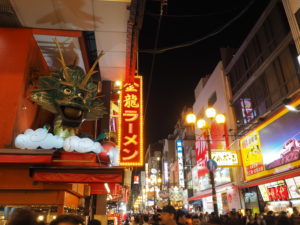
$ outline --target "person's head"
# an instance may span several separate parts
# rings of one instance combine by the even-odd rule
[[[149,222],[149,218],[146,214],[143,218],[144,222],[147,223]]]
[[[176,219],[177,223],[186,224],[186,217],[185,213],[181,210],[178,210],[176,214],[177,219],[176,217]]]
[[[280,215],[284,217],[288,216],[286,215],[288,214],[284,211],[281,211]]]
[[[250,214],[249,219],[250,223],[253,223],[255,220],[253,216],[251,215]]]
[[[90,221],[88,225],[101,225],[101,222],[98,220],[94,219]]]
[[[28,209],[27,209],[18,208],[14,210],[11,217],[10,218],[7,224],[10,225],[35,225],[36,223],[36,217],[34,213]]]
[[[139,224],[140,222],[140,218],[137,216],[135,216],[134,219],[135,224]]]
[[[161,216],[161,218],[162,224],[166,224],[167,222],[171,220],[175,220],[176,212],[175,208],[173,206],[169,205],[167,206],[165,206],[162,211]]]
[[[192,219],[192,225],[200,225],[201,223],[200,218],[197,216],[193,216]]]
[[[50,225],[82,225],[83,223],[83,219],[81,217],[74,215],[66,215],[64,214],[57,217],[57,218],[50,223]]]
[[[251,215],[251,210],[249,209],[246,210],[246,215],[249,216]]]
[[[293,213],[295,214],[299,214],[299,212],[297,208],[298,207],[293,207]]]

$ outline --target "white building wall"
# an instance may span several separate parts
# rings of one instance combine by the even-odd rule
[[[222,62],[219,62],[212,73],[208,78],[202,78],[195,89],[195,102],[193,106],[193,112],[197,117],[198,119],[202,116],[207,120],[205,117],[205,111],[208,107],[208,100],[216,91],[217,99],[213,106],[216,109],[217,113],[222,113],[225,115],[226,119],[227,130],[232,129],[233,131],[236,130],[236,122],[233,109],[230,103],[231,95],[231,90],[226,76],[225,75],[223,66]],[[239,189],[235,188],[231,190],[227,189],[228,200],[230,200],[229,196],[235,196],[235,201],[229,201],[229,209],[236,208],[234,209],[241,208],[241,202],[239,196],[238,190]],[[243,180],[242,169],[239,167],[235,168],[232,168],[232,180],[234,185],[237,185]],[[228,136],[229,144],[229,149],[234,150],[239,150],[238,139],[233,136]],[[195,126],[196,134],[200,134],[202,132],[197,128]],[[233,135],[234,133],[228,132],[228,135]],[[223,204],[219,202],[218,204]],[[217,190],[218,193],[218,187]]]
[[[224,73],[224,69],[222,63],[223,62],[219,62],[210,76],[206,83],[204,81],[208,78],[202,78],[199,82],[195,90],[195,102],[193,106],[193,111],[199,118],[202,109],[203,114],[204,113],[203,109],[205,110],[208,106],[208,100],[212,95],[215,91],[217,96],[217,100],[213,107],[216,109],[217,113],[223,113],[226,117],[227,128],[235,129],[235,121],[233,115],[233,111],[230,105],[230,99],[231,95],[230,90],[227,79]],[[198,129],[197,133],[200,131]]]

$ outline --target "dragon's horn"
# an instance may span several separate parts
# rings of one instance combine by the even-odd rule
[[[101,51],[94,63],[91,68],[85,76],[80,85],[81,87],[85,87],[88,82],[93,74],[94,74],[94,70],[96,65],[97,65],[98,61],[104,54],[104,53],[105,52]]]
[[[64,78],[66,81],[70,81],[70,77],[68,73],[67,67],[64,60],[60,46],[57,40],[58,39],[55,39],[55,43],[59,51],[60,58],[59,60],[63,67],[63,72]]]

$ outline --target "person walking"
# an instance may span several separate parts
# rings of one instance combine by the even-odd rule
[[[284,211],[282,211],[278,220],[277,225],[290,225],[290,221],[288,217],[287,218],[287,213]]]
[[[295,207],[293,207],[293,214],[291,216],[290,221],[291,225],[300,225],[300,215],[298,209]]]
[[[49,224],[51,225],[83,225],[84,223],[83,219],[79,216],[75,215],[64,214],[60,215],[54,220]]]

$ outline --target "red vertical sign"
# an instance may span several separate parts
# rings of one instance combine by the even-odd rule
[[[211,150],[225,150],[228,146],[228,141],[226,128],[226,124],[218,124],[214,122],[211,125],[211,146]]]
[[[119,134],[119,138],[120,158],[119,156],[121,166],[143,166],[143,107],[143,101],[142,76],[135,76],[133,82],[127,81],[123,82],[121,89],[120,104],[119,127],[120,125]]]
[[[204,133],[199,137],[198,137],[195,143],[196,154],[196,158],[198,170],[198,178],[199,178],[205,175],[208,171],[207,166],[206,168],[206,163],[208,160],[208,146],[206,140],[206,134]]]

